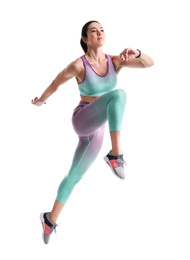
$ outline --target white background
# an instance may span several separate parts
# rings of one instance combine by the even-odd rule
[[[1,40],[0,44],[1,128],[0,212],[1,236],[1,253],[4,259],[84,259],[157,260],[180,259],[190,260],[190,213],[189,209],[190,193],[190,168],[189,163],[190,149],[189,126],[190,98],[189,61],[190,53],[188,1],[162,0],[158,1],[144,0],[125,1],[121,0],[115,1],[46,1],[16,1],[1,1],[0,8]],[[102,159],[110,148],[109,132],[107,126],[105,139],[100,155],[73,192],[60,216],[57,236],[53,235],[48,246],[43,244],[41,237],[41,224],[39,220],[39,212],[51,210],[59,184],[69,170],[73,155],[78,139],[72,128],[71,117],[73,110],[79,102],[79,94],[75,78],[64,85],[41,107],[31,105],[31,99],[41,95],[45,89],[62,69],[75,59],[84,55],[79,43],[83,24],[92,19],[98,20],[104,27],[107,39],[103,51],[109,54],[118,54],[126,47],[138,48],[152,57],[156,65],[148,69],[125,69],[119,74],[118,88],[126,89],[127,103],[122,130],[122,146],[127,163],[125,181],[121,181],[115,177]]]

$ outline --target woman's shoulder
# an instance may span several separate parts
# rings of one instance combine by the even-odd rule
[[[108,55],[110,56],[112,60],[116,61],[120,61],[120,57],[117,55]]]
[[[83,62],[80,56],[79,58],[78,58],[70,63],[70,67],[74,70],[79,72],[83,69],[84,65],[83,67]]]
[[[77,59],[72,62],[73,66],[81,66],[81,64],[83,64],[82,58],[80,57],[77,58]]]
[[[116,69],[116,72],[119,68],[121,63],[121,60],[119,56],[117,55],[109,55],[111,58],[114,65]]]
[[[66,69],[68,73],[69,74],[75,76],[80,82],[80,78],[83,76],[84,72],[84,65],[82,60],[80,56],[79,58],[78,58],[70,63]]]

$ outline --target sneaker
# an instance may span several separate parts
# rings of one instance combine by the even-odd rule
[[[124,166],[125,164],[126,166],[126,163],[123,158],[123,156],[124,155],[120,154],[116,156],[111,155],[111,150],[104,158],[105,162],[110,166],[113,173],[118,177],[123,180],[125,179]]]
[[[41,224],[42,222],[43,231],[42,235],[44,243],[47,244],[48,244],[50,238],[50,234],[51,235],[53,231],[56,232],[56,226],[57,226],[56,224],[52,224],[49,220],[49,214],[51,213],[41,213],[40,216]]]

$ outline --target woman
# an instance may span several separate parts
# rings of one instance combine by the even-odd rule
[[[152,59],[147,55],[137,50],[129,48],[124,50],[119,56],[110,56],[102,52],[102,47],[105,42],[105,34],[103,28],[99,22],[95,21],[90,21],[84,25],[82,30],[81,45],[86,55],[79,58],[70,64],[62,71],[58,75],[44,92],[40,98],[36,98],[32,100],[32,104],[39,106],[43,105],[49,96],[53,94],[58,88],[62,84],[75,76],[79,88],[81,99],[79,105],[75,108],[72,119],[73,127],[79,137],[79,142],[75,152],[72,164],[68,174],[61,183],[58,189],[57,197],[51,212],[41,214],[41,220],[43,227],[43,237],[46,244],[49,242],[50,235],[56,227],[56,222],[60,213],[69,197],[74,187],[80,180],[89,167],[93,163],[99,152],[103,141],[104,131],[106,121],[108,120],[112,147],[111,151],[106,155],[104,159],[115,175],[121,179],[125,179],[124,168],[125,164],[121,150],[120,135],[122,120],[125,108],[126,98],[125,92],[121,89],[114,90],[117,82],[117,75],[123,67],[142,68],[151,67],[154,63]]]

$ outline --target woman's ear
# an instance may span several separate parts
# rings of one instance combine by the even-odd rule
[[[87,38],[86,37],[82,37],[83,42],[87,43]]]

